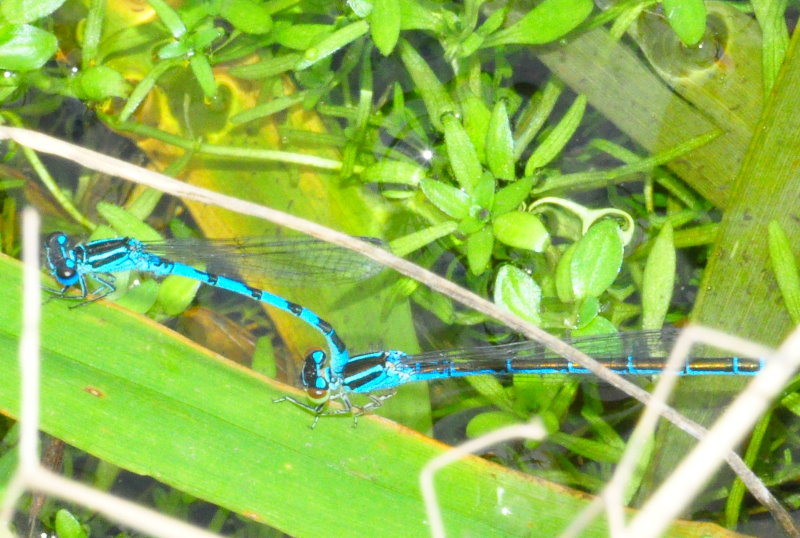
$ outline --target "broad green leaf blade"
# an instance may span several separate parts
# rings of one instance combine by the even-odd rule
[[[703,276],[691,319],[774,347],[793,329],[792,319],[782,305],[779,288],[769,267],[768,225],[775,219],[786,232],[795,253],[800,240],[800,230],[794,217],[800,197],[800,160],[800,139],[797,135],[798,115],[800,106],[800,32],[795,32],[780,75],[768,97],[734,185],[730,188],[730,196],[719,233]],[[678,386],[672,401],[690,403],[685,412],[702,424],[708,424],[714,417],[713,410],[724,404],[724,390],[736,390],[737,386],[744,387],[745,381],[723,384],[718,380],[688,380]],[[670,428],[659,431],[653,460],[657,466],[647,480],[658,480],[673,470],[678,455],[684,453],[688,446],[685,435]]]
[[[380,527],[383,537],[421,535],[429,531],[418,484],[421,466],[443,451],[442,445],[382,419],[363,418],[354,431],[350,417],[323,419],[315,430],[309,429],[310,414],[289,404],[272,404],[272,399],[286,394],[287,388],[205,350],[160,325],[103,301],[76,309],[55,299],[42,306],[42,378],[41,429],[112,464],[146,475],[294,535],[323,536],[347,522],[349,535],[372,535]],[[436,483],[447,532],[451,535],[525,535],[533,528],[545,536],[559,532],[587,504],[586,496],[471,456],[438,473]],[[19,369],[16,351],[20,340],[20,263],[0,256],[0,300],[4,306],[0,311],[0,408],[5,415],[19,416]],[[594,522],[587,532],[602,536],[608,532],[603,522]],[[503,488],[502,507],[495,504],[498,488]],[[690,528],[681,523],[672,530],[688,533]],[[320,491],[333,495],[314,497]]]
[[[726,47],[726,55],[737,67],[737,77],[733,81],[725,65],[714,67],[712,80],[704,74],[703,85],[699,86],[690,79],[682,90],[692,90],[691,104],[678,97],[641,58],[641,54],[608,34],[606,30],[600,28],[573,36],[563,47],[540,50],[537,57],[574,91],[587,95],[590,104],[651,153],[663,151],[722,126],[725,134],[686,155],[667,164],[669,168],[717,206],[724,207],[732,190],[731,185],[738,171],[759,114],[763,95],[759,62],[752,59],[761,54],[761,45],[745,21],[759,28],[750,17],[725,4],[715,2],[714,9],[736,30],[727,32],[730,39]],[[658,129],[652,129],[653,117],[662,119]],[[714,122],[706,116],[711,110],[714,115]],[[710,95],[709,83],[716,87]],[[671,32],[665,22],[664,31]]]

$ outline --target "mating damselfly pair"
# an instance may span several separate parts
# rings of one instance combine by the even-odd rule
[[[302,282],[327,276],[348,280],[368,278],[382,269],[379,265],[347,250],[313,239],[258,239],[242,241],[226,240],[221,241],[175,240],[149,243],[126,237],[74,243],[61,231],[47,237],[44,245],[49,271],[61,286],[58,295],[85,301],[94,301],[114,291],[114,273],[134,270],[159,276],[179,275],[256,300],[297,317],[316,329],[325,339],[330,354],[317,349],[305,357],[300,380],[311,403],[306,403],[289,396],[275,400],[292,402],[315,413],[315,422],[322,415],[349,413],[358,415],[376,408],[397,387],[412,382],[479,375],[566,374],[590,374],[588,370],[551,352],[540,344],[528,341],[507,344],[409,354],[398,350],[383,350],[351,356],[345,344],[331,325],[310,309],[263,289],[254,287],[235,277],[197,268],[190,264],[174,261],[171,257],[189,259],[212,268],[221,262],[225,271],[232,275],[237,265],[250,264],[278,279]],[[676,328],[577,338],[569,343],[591,355],[614,372],[627,375],[653,375],[661,372],[678,333]],[[717,356],[688,358],[677,373],[681,375],[754,375],[763,368],[763,359]],[[366,394],[370,402],[361,406],[351,405],[349,394]],[[329,400],[342,401],[343,409],[325,410]],[[99,287],[90,295],[87,279],[94,281]],[[361,238],[373,244],[383,245],[382,241],[374,238]],[[67,294],[75,286],[79,294]]]

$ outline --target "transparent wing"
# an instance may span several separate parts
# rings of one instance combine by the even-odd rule
[[[326,286],[336,282],[349,283],[360,281],[375,275],[383,269],[380,264],[353,251],[312,238],[305,237],[287,238],[261,237],[250,237],[238,239],[218,239],[184,238],[144,243],[146,250],[170,260],[193,264],[200,263],[210,272],[228,276],[241,275],[248,279],[248,283],[255,285],[253,279],[273,283],[277,282],[293,286]],[[383,240],[371,237],[359,237],[364,241],[383,248],[389,248]]]
[[[501,370],[510,359],[514,369],[537,368],[547,365],[557,368],[568,364],[567,360],[536,342],[522,341],[506,344],[426,352],[404,357],[400,362],[418,371],[434,370],[443,362],[451,362],[460,370]],[[607,335],[567,339],[568,343],[610,367],[619,370],[631,367],[631,371],[662,368],[680,332],[678,328],[666,328],[661,330],[633,331]],[[721,371],[731,368],[730,355],[705,347],[693,353],[689,363],[698,367],[705,364],[709,372],[716,366]],[[755,362],[751,359],[739,359],[746,362]]]

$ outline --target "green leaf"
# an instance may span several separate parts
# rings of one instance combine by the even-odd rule
[[[504,100],[499,100],[495,105],[489,122],[486,143],[486,161],[490,170],[498,178],[508,180],[515,178],[514,161],[514,144],[507,111]]]
[[[237,125],[258,119],[270,116],[287,109],[303,101],[306,95],[305,92],[299,92],[292,95],[274,98],[266,102],[236,114],[230,118],[232,124]]]
[[[415,163],[388,159],[384,159],[367,167],[362,171],[361,176],[362,180],[366,182],[372,182],[392,184],[401,184],[416,187],[420,184],[421,180],[426,177],[426,172],[424,168]]]
[[[64,300],[43,304],[41,328],[42,383],[40,429],[105,461],[141,475],[156,476],[160,482],[294,536],[326,536],[345,520],[349,536],[373,536],[376,528],[388,529],[386,538],[423,535],[429,532],[418,478],[423,466],[448,450],[442,444],[391,421],[362,417],[355,431],[350,416],[323,418],[315,430],[308,428],[312,416],[289,403],[275,404],[271,400],[290,393],[300,399],[300,393],[220,357],[162,326],[102,301],[71,310]],[[537,479],[474,456],[468,456],[441,470],[436,484],[447,536],[531,535],[531,529],[562,529],[592,501],[583,493]],[[20,415],[18,349],[21,334],[20,263],[0,255],[0,365],[0,409],[12,420]],[[503,505],[514,517],[495,510],[463,510],[477,499],[495,499],[498,490],[504,492]],[[308,484],[325,491],[335,491],[348,502],[308,502]],[[698,524],[675,523],[668,533],[672,536],[696,536]],[[607,536],[607,524],[600,520],[588,524],[586,535]],[[704,532],[715,532],[708,522],[699,523]],[[220,468],[232,479],[220,480]],[[7,457],[2,457],[0,467],[5,469]],[[108,432],[124,432],[124,438]]]
[[[494,303],[510,312],[538,326],[541,322],[540,310],[541,294],[541,289],[531,276],[522,270],[512,265],[504,265],[498,270],[494,285]]]
[[[593,5],[592,0],[544,0],[513,25],[494,34],[488,38],[484,44],[484,48],[508,44],[522,44],[535,45],[547,43],[557,40],[572,30],[585,20],[592,11]]]
[[[217,88],[212,69],[208,59],[204,54],[197,54],[190,57],[190,66],[206,98],[211,99],[215,97],[217,92]]]
[[[663,0],[662,2],[664,13],[669,24],[684,44],[688,46],[693,46],[698,44],[705,34],[706,28],[706,12],[704,0]]]
[[[415,88],[421,96],[425,104],[431,122],[438,131],[444,131],[442,121],[445,116],[454,115],[457,109],[449,94],[430,67],[414,48],[405,39],[400,41],[400,54],[402,61],[413,81]]]
[[[393,50],[396,45],[399,38],[401,22],[400,0],[374,0],[372,12],[369,17],[370,23],[371,35],[376,47],[384,56],[388,56]]]
[[[403,257],[423,247],[456,231],[457,225],[456,221],[449,220],[439,224],[418,230],[397,239],[393,239],[390,243],[390,251],[398,256]]]
[[[182,58],[188,55],[192,50],[191,42],[184,40],[179,41],[171,42],[158,49],[157,54],[158,58],[163,59],[167,59]]]
[[[125,97],[130,90],[130,87],[121,74],[112,68],[102,65],[98,65],[88,68],[80,73],[76,81],[84,98],[91,100],[99,101],[111,97]]]
[[[220,3],[220,10],[219,15],[231,23],[236,29],[248,34],[266,34],[272,27],[272,20],[270,12],[262,4],[249,0],[226,0]]]
[[[164,24],[175,39],[177,39],[186,33],[186,27],[177,12],[163,0],[146,0],[156,12],[159,18]]]
[[[177,59],[158,62],[142,79],[136,86],[131,93],[129,98],[119,115],[119,121],[126,121],[146,97],[149,92],[155,84],[159,77],[175,66],[179,65],[181,61]]]
[[[792,319],[795,324],[800,324],[800,277],[795,256],[787,235],[779,223],[773,220],[769,224],[768,231],[769,253],[772,266],[774,272],[786,306]]]
[[[519,211],[512,211],[499,216],[493,222],[495,237],[501,242],[512,247],[529,250],[536,252],[542,252],[550,243],[549,233],[537,216],[530,213]]]
[[[83,528],[79,520],[66,509],[60,509],[56,512],[54,524],[57,535],[61,538],[87,538],[87,533]]]
[[[613,323],[607,319],[601,316],[596,316],[587,324],[571,331],[571,336],[575,338],[589,336],[596,336],[614,334],[618,332]],[[598,349],[597,353],[607,352],[607,350],[602,349]],[[591,350],[587,349],[587,353],[592,354]],[[622,349],[620,347],[620,353],[622,353]]]
[[[571,303],[575,301],[575,295],[573,291],[571,271],[571,266],[577,243],[573,243],[564,251],[559,260],[556,269],[556,276],[555,281],[557,294],[562,303]]]
[[[295,67],[296,70],[303,70],[315,64],[366,34],[369,29],[368,23],[363,20],[359,20],[341,28],[323,39],[305,51],[303,59]]]
[[[789,34],[785,17],[786,0],[772,1],[756,1],[751,4],[760,27],[763,41],[762,51],[762,67],[765,93],[769,93],[773,86],[784,60],[789,43]]]
[[[156,303],[160,290],[160,283],[154,280],[149,279],[143,280],[134,280],[134,276],[130,273],[126,273],[117,277],[114,283],[118,290],[112,296],[115,303],[126,309],[139,314],[150,312]]]
[[[209,47],[215,41],[224,35],[224,31],[221,27],[211,26],[206,26],[197,30],[186,40],[191,44],[192,50],[198,52],[203,51]]]
[[[453,114],[446,114],[441,120],[443,124],[446,148],[453,173],[458,182],[467,193],[471,193],[482,176],[482,169],[475,150],[460,120]]]
[[[444,31],[444,22],[439,9],[432,9],[431,5],[427,3],[424,5],[416,0],[401,0],[399,4],[401,12],[401,30],[427,30],[438,34]]]
[[[33,26],[27,25],[2,25],[0,29],[0,69],[4,69],[16,71],[29,71],[39,69],[54,55],[58,47],[57,38],[52,34]]]
[[[520,423],[520,418],[508,412],[502,411],[490,411],[488,412],[480,413],[471,419],[468,423],[466,429],[466,434],[468,438],[474,438],[497,430],[504,427]]]
[[[578,329],[588,326],[592,321],[596,319],[600,311],[600,303],[598,299],[594,297],[588,297],[581,300],[578,306],[577,319],[576,324]]]
[[[490,226],[486,226],[471,234],[467,239],[467,256],[468,266],[473,274],[478,275],[482,274],[487,268],[490,260],[494,243],[494,238]]]
[[[276,23],[273,31],[273,35],[277,43],[285,47],[292,49],[305,51],[311,47],[316,43],[320,42],[335,31],[335,26],[324,24],[298,24]],[[269,62],[279,62],[283,57],[265,59],[262,63]],[[242,69],[249,66],[236,66],[237,70]],[[294,61],[291,66],[298,62]]]
[[[553,160],[563,149],[572,137],[582,121],[586,106],[587,100],[586,95],[579,95],[556,126],[549,134],[545,140],[534,150],[526,164],[525,171],[526,176],[532,175],[536,170],[545,166]]]
[[[466,218],[469,214],[471,203],[469,196],[461,190],[433,179],[423,178],[420,183],[422,191],[427,198],[432,203],[439,209],[452,218],[459,220]]]
[[[193,301],[199,288],[201,283],[197,280],[174,275],[170,275],[161,282],[158,291],[157,301],[167,315],[172,316],[177,316],[189,307]]]
[[[462,98],[460,104],[462,108],[464,127],[475,150],[479,160],[482,164],[486,162],[486,148],[487,130],[491,117],[491,113],[482,100],[470,92]]]
[[[496,186],[496,180],[489,174],[485,172],[476,183],[471,196],[473,206],[471,210],[473,215],[480,218],[487,223],[490,216],[488,209],[493,206]]]
[[[616,279],[622,264],[623,256],[623,244],[620,236],[618,224],[611,220],[603,220],[592,225],[585,235],[577,243],[570,264],[570,279],[575,298],[597,297],[603,293]]]
[[[586,439],[560,432],[555,432],[548,437],[548,441],[561,445],[571,453],[585,457],[593,461],[609,463],[617,463],[622,455],[622,448],[610,446],[608,443],[589,439]]]
[[[657,237],[649,254],[644,270],[642,285],[642,329],[658,329],[662,327],[669,307],[675,282],[676,254],[673,239],[673,231],[672,226],[668,221]]]
[[[162,239],[159,233],[147,224],[123,208],[106,202],[99,202],[96,208],[99,215],[106,220],[113,229],[119,234],[135,237],[140,240],[145,241],[158,241]]]
[[[526,177],[510,184],[496,192],[492,209],[492,216],[495,218],[503,214],[516,209],[524,202],[529,195],[535,181],[534,177]]]
[[[7,22],[14,24],[22,24],[34,21],[51,14],[63,4],[65,0],[3,0],[0,4],[0,12]]]

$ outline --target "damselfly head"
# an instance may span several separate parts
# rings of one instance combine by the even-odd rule
[[[330,375],[326,366],[327,356],[325,352],[321,350],[314,350],[306,356],[301,374],[301,382],[306,390],[309,400],[316,404],[321,404],[327,401],[330,395],[330,383],[329,379]]]
[[[60,284],[67,286],[75,284],[79,277],[77,270],[77,265],[73,255],[68,236],[62,232],[54,232],[47,237],[44,244],[47,261],[48,266],[52,274]]]

